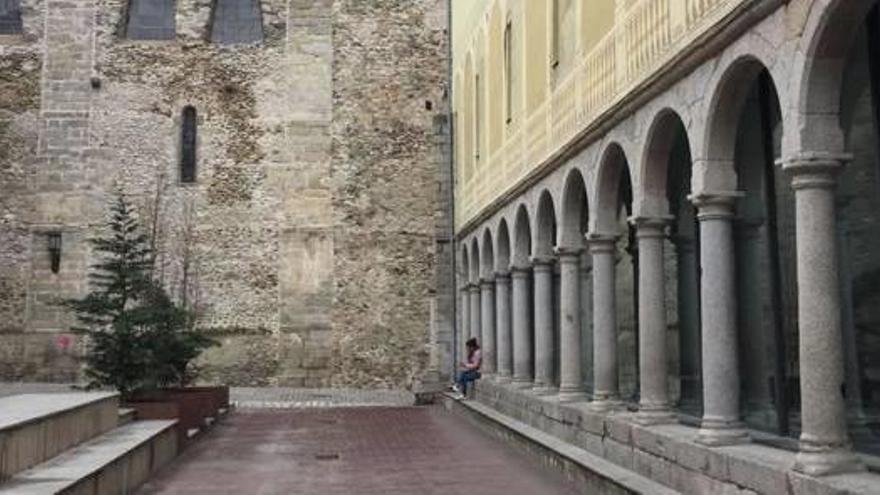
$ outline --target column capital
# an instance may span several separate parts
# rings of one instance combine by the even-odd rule
[[[530,261],[535,269],[539,268],[544,267],[548,268],[552,266],[556,260],[553,256],[542,255],[531,256]]]
[[[808,189],[812,188],[827,189],[835,187],[837,176],[848,162],[853,161],[853,155],[848,153],[801,152],[784,159],[777,160],[777,164],[782,166],[783,170],[792,176],[792,189]]]
[[[479,293],[480,291],[480,285],[478,282],[474,282],[470,284],[469,285],[469,289],[471,293]]]
[[[528,265],[510,265],[510,274],[512,278],[523,277],[528,275],[532,267]]]
[[[635,226],[637,230],[636,235],[637,238],[652,238],[665,237],[665,228],[672,223],[674,217],[670,215],[661,215],[659,216],[634,216],[629,218],[628,221],[631,225]]]
[[[495,281],[494,276],[487,276],[480,279],[479,287],[482,289],[489,289],[494,287]]]
[[[697,218],[701,221],[707,220],[730,219],[734,216],[734,208],[736,200],[744,196],[744,193],[740,191],[718,191],[716,192],[703,192],[691,195],[687,198],[698,208]]]
[[[590,232],[585,236],[591,253],[613,252],[615,244],[619,237],[619,234],[606,233]]]
[[[495,271],[495,280],[496,284],[499,283],[509,283],[511,276],[511,271]]]
[[[559,246],[554,249],[555,253],[561,262],[565,258],[577,258],[579,262],[580,255],[583,251],[583,247],[573,246]]]

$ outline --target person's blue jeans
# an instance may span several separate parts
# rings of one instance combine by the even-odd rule
[[[458,377],[457,382],[461,390],[462,394],[466,394],[468,384],[480,378],[482,376],[478,370],[465,370],[460,373]]]

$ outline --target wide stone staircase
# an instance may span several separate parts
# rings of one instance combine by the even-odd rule
[[[120,410],[118,393],[94,393],[23,394],[0,398],[0,494],[32,495],[41,494],[118,494],[131,492],[147,480],[150,475],[172,460],[177,454],[176,420],[156,420],[136,421],[132,410]]]

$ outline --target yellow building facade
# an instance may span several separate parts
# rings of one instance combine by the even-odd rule
[[[482,212],[552,165],[565,150],[586,139],[612,114],[685,53],[700,42],[709,30],[736,14],[737,8],[750,2],[743,0],[452,0],[452,12],[456,179],[456,229],[465,230]]]

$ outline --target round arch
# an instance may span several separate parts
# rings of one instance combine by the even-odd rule
[[[793,71],[796,100],[796,123],[792,127],[797,131],[792,134],[793,141],[788,149],[793,150],[838,153],[845,151],[844,136],[839,124],[842,81],[849,53],[861,24],[878,1],[829,0],[814,3],[809,14],[801,40],[800,54],[802,58],[797,70]]]
[[[688,155],[690,155],[691,145],[687,130],[679,114],[672,109],[664,108],[655,115],[648,131],[639,166],[640,170],[639,177],[641,178],[636,196],[640,200],[636,208],[639,215],[667,215],[670,211],[668,198],[670,184],[668,184],[670,168],[670,159],[679,139],[683,139]]]
[[[474,237],[471,242],[471,249],[470,280],[472,284],[479,284],[481,272],[480,261],[480,251],[477,239]]]
[[[526,205],[522,204],[517,208],[514,222],[513,265],[521,267],[528,265],[531,254],[531,240],[532,238],[530,217]]]
[[[501,219],[500,224],[499,222],[496,244],[496,250],[497,252],[495,268],[497,272],[506,272],[510,269],[511,259],[511,246],[508,225],[506,219]]]
[[[592,231],[599,234],[614,233],[618,232],[618,206],[621,200],[620,194],[623,184],[631,184],[628,162],[623,149],[620,144],[613,142],[606,147],[601,156],[598,168],[594,195],[596,204],[592,218],[593,226]]]
[[[490,279],[494,277],[494,250],[492,234],[489,228],[486,228],[483,233],[482,239],[481,260],[481,266],[480,275],[481,279],[486,280]]]
[[[549,191],[543,190],[539,197],[536,213],[534,234],[535,238],[533,245],[533,256],[552,256],[554,248],[556,244],[556,210],[552,196]]]
[[[588,202],[585,182],[583,176],[579,170],[574,167],[568,174],[564,183],[562,198],[562,215],[559,245],[568,248],[581,249],[584,244],[584,234],[587,230],[588,216]]]

